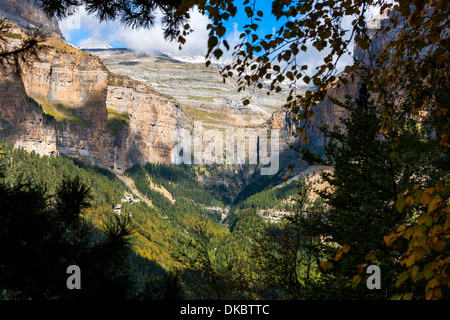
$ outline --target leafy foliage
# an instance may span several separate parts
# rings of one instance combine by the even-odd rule
[[[428,73],[432,66],[439,66],[448,61],[449,32],[447,27],[449,23],[448,4],[437,0],[392,3],[388,1],[321,1],[271,0],[272,13],[282,25],[276,31],[261,36],[260,26],[264,17],[255,0],[244,0],[243,9],[248,20],[240,37],[240,43],[232,49],[224,38],[225,33],[224,22],[237,16],[238,8],[233,0],[219,1],[191,1],[185,0],[178,9],[179,16],[185,14],[195,6],[210,17],[207,58],[220,58],[223,54],[223,50],[232,50],[234,61],[222,69],[223,78],[238,77],[239,91],[251,86],[263,87],[263,81],[271,81],[269,92],[280,92],[282,82],[289,82],[291,89],[286,105],[301,121],[313,117],[315,105],[327,97],[327,88],[337,80],[345,85],[349,80],[348,75],[357,70],[357,65],[349,65],[345,67],[345,74],[336,75],[338,62],[342,56],[352,51],[354,43],[371,61],[368,65],[368,87],[370,92],[379,93],[378,100],[381,104],[383,117],[383,129],[394,128],[396,124],[391,121],[392,103],[401,91],[402,77],[422,79],[426,84],[432,80]],[[309,66],[300,64],[302,54],[308,51],[308,45],[324,53],[323,63],[319,63],[311,76],[308,72]],[[369,30],[367,22],[371,6],[379,7],[380,14],[388,16],[389,23],[380,25],[376,30]],[[382,38],[386,45],[379,53],[373,52],[372,42]],[[311,83],[315,87],[303,94],[297,90],[297,85],[302,81],[307,84]],[[450,134],[448,128],[441,141],[443,147]],[[347,30],[342,23],[347,20],[351,20],[351,27]],[[180,42],[184,43],[185,30],[180,36]],[[427,106],[423,104],[415,107],[421,110]],[[192,31],[187,23],[185,29]],[[248,99],[244,99],[244,104],[249,104]],[[301,129],[300,135],[307,134]]]
[[[71,15],[75,12],[77,7],[84,6],[89,14],[95,14],[100,21],[104,21],[119,20],[124,26],[136,28],[137,27],[153,27],[156,19],[155,14],[158,9],[164,14],[162,20],[164,27],[164,35],[166,39],[174,39],[177,30],[185,20],[184,18],[173,14],[182,0],[177,0],[163,1],[159,0],[139,1],[115,1],[97,0],[93,1],[89,0],[66,0],[62,1],[48,0],[40,0],[39,3],[43,9],[48,15],[53,16],[59,19],[63,19]]]
[[[328,253],[331,257],[321,266],[336,276],[336,282],[343,281],[342,286],[352,285],[355,289],[363,278],[364,268],[373,263],[377,264],[383,270],[383,284],[390,297],[397,291],[396,280],[402,268],[397,261],[405,247],[404,243],[394,248],[387,250],[383,237],[403,225],[402,230],[406,228],[404,225],[414,224],[417,218],[412,211],[403,210],[406,203],[400,196],[404,190],[417,189],[419,185],[427,185],[440,181],[440,177],[448,173],[448,157],[441,154],[435,147],[435,143],[428,130],[420,127],[418,118],[406,112],[396,112],[397,130],[388,133],[380,134],[380,119],[379,106],[370,100],[364,82],[361,87],[359,96],[354,103],[350,99],[345,103],[336,102],[350,111],[350,118],[342,120],[345,126],[344,134],[338,127],[331,131],[326,127],[322,129],[330,140],[326,147],[326,161],[335,168],[333,174],[325,174],[324,178],[332,188],[332,193],[328,189],[319,193],[330,208],[326,213],[326,221],[318,224],[317,235],[322,235],[330,247]],[[396,153],[389,147],[396,141]],[[394,236],[387,237],[389,245]],[[408,104],[398,108],[408,108]]]
[[[309,227],[323,218],[323,206],[318,202],[312,205],[308,198],[313,188],[301,180],[297,185],[298,189],[296,197],[297,209],[293,214],[285,217],[285,221],[279,224],[270,224],[265,227],[258,239],[253,245],[252,257],[256,260],[256,273],[258,277],[258,283],[259,295],[264,298],[279,299],[311,299],[320,297],[316,287],[321,287],[318,265],[323,254],[320,242],[317,235],[310,235]]]
[[[333,187],[333,192],[324,191],[320,193],[330,210],[305,221],[300,213],[281,226],[268,226],[256,213],[256,206],[271,206],[280,199],[275,191],[264,191],[260,196],[250,187],[230,211],[230,233],[217,225],[218,216],[203,207],[221,203],[203,191],[190,169],[148,165],[135,168],[128,172],[141,192],[151,199],[154,204],[151,209],[142,204],[124,207],[136,214],[140,235],[137,239],[142,255],[147,254],[148,239],[161,245],[163,254],[188,238],[194,246],[181,247],[188,271],[196,276],[202,288],[191,287],[202,297],[266,297],[267,289],[276,296],[292,298],[320,296],[317,290],[324,289],[345,298],[386,298],[394,293],[396,298],[447,298],[450,285],[448,274],[448,231],[449,225],[448,184],[450,121],[448,117],[448,78],[449,17],[447,1],[430,0],[393,3],[389,1],[322,1],[272,0],[272,14],[283,24],[274,32],[263,36],[259,31],[264,14],[255,0],[243,0],[243,10],[249,21],[240,37],[241,41],[233,50],[233,62],[222,70],[223,78],[237,77],[240,92],[254,85],[262,89],[264,81],[270,81],[269,92],[280,92],[282,83],[288,83],[291,89],[285,105],[305,125],[297,131],[308,142],[306,126],[317,104],[327,98],[327,91],[332,84],[342,85],[361,78],[359,71],[364,70],[359,99],[333,102],[350,111],[350,118],[342,121],[347,131],[323,129],[329,139],[324,159],[311,157],[309,162],[322,161],[336,167],[333,175],[325,174],[324,179]],[[187,20],[194,5],[210,18],[207,59],[219,59],[230,46],[224,38],[226,31],[223,23],[236,16],[238,9],[233,0],[135,1],[128,2],[40,0],[46,12],[61,18],[70,14],[69,5],[84,5],[101,20],[120,18],[125,25],[150,27],[154,22],[154,9],[159,8],[164,12],[165,36],[184,44],[192,29]],[[369,294],[360,286],[365,268],[370,262],[382,266],[387,297],[378,292]],[[307,65],[299,63],[301,55],[311,46],[326,53],[323,62],[310,74]],[[344,74],[337,75],[337,66],[340,58],[351,51],[353,43],[362,54],[362,63],[344,67]],[[376,4],[390,21],[372,30],[367,25],[367,11]],[[64,186],[81,199],[87,193],[75,180]],[[32,190],[30,198],[38,204],[37,210],[46,210],[41,191]],[[319,277],[310,278],[311,268],[324,256],[320,266],[323,272]],[[164,187],[175,199],[175,203],[152,187],[152,183]],[[303,94],[296,89],[302,82],[313,86]],[[253,252],[262,264],[256,273],[252,267],[256,261]],[[375,52],[374,40],[383,42],[384,46]],[[344,30],[343,23],[350,18],[350,30]],[[68,211],[85,206],[83,201],[74,202],[78,204]],[[306,280],[300,275],[304,270],[300,266],[307,266]],[[111,203],[102,196],[92,201]],[[158,214],[170,221],[154,221]],[[177,284],[176,277],[169,277],[167,283]],[[7,184],[14,185],[16,180],[6,177]],[[110,236],[125,229],[118,227]],[[243,105],[250,104],[249,99],[243,99]],[[11,57],[21,56],[18,50]],[[46,225],[38,219],[36,225]],[[303,158],[312,155],[304,152]],[[10,56],[10,51],[0,57]]]

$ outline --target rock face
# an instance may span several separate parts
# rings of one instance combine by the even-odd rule
[[[286,96],[282,94],[267,95],[266,90],[258,89],[238,92],[236,83],[230,78],[224,83],[218,67],[213,65],[206,67],[204,63],[187,63],[170,57],[163,53],[155,53],[147,56],[138,54],[125,49],[112,49],[106,50],[88,49],[82,51],[101,57],[108,69],[115,73],[128,76],[150,86],[160,93],[174,97],[186,113],[195,120],[201,120],[206,124],[220,128],[226,126],[254,126],[264,124],[274,111],[280,108],[286,102]],[[251,94],[251,103],[246,106],[242,105],[242,100]]]
[[[107,70],[100,59],[69,47],[62,40],[49,42],[41,48],[38,59],[32,59],[22,66],[21,75],[15,74],[13,66],[3,65],[0,76],[0,85],[2,90],[0,96],[0,137],[19,147],[44,155],[59,154],[86,160],[95,165],[119,172],[135,164],[149,162],[171,163],[172,159],[171,151],[178,140],[176,128],[190,128],[190,120],[174,99],[158,94],[151,88],[127,77],[114,75]],[[14,38],[6,44],[11,48],[20,44],[21,39]],[[14,33],[25,35],[18,27],[14,27]]]
[[[289,149],[289,144],[298,142],[298,136],[291,134],[299,125],[290,114],[278,107],[285,101],[283,97],[264,98],[256,95],[257,106],[245,109],[238,106],[234,100],[241,100],[241,96],[232,94],[232,87],[220,85],[216,74],[200,65],[187,65],[169,58],[140,58],[126,51],[112,58],[101,58],[78,50],[65,42],[61,37],[57,22],[47,17],[35,4],[34,0],[8,0],[0,2],[0,12],[9,20],[16,23],[14,33],[22,34],[22,39],[15,37],[6,44],[11,47],[17,47],[25,36],[23,28],[31,25],[41,26],[55,35],[41,47],[38,59],[33,59],[23,65],[20,76],[14,74],[12,67],[3,66],[0,75],[0,139],[43,155],[60,154],[84,160],[119,173],[135,164],[150,162],[173,163],[172,149],[181,140],[182,128],[192,132],[195,120],[203,120],[206,125],[224,130],[230,127],[242,127],[278,129],[280,133],[281,166],[296,165],[298,161],[298,154]],[[330,126],[339,125],[339,118],[347,116],[345,111],[327,99],[316,107],[308,135],[311,140],[309,146],[315,149],[323,149],[326,141],[316,127],[325,124]],[[331,96],[344,100],[346,94],[355,95],[358,84],[350,82],[347,86],[329,88]],[[121,75],[111,72],[111,68],[115,71],[128,70],[128,75]],[[134,75],[131,79],[130,69]]]
[[[41,110],[30,104],[25,95],[25,89],[22,83],[13,77],[9,77],[4,74],[1,76],[0,87],[1,93],[0,98],[0,127],[1,125],[0,136],[1,140],[9,142],[17,146],[21,145],[28,150],[34,150],[41,154],[57,154],[56,137],[56,131],[54,127],[47,124]]]
[[[16,23],[20,26],[25,28],[34,27],[42,28],[44,32],[55,33],[61,36],[61,32],[58,23],[56,19],[50,19],[42,10],[37,7],[35,0],[2,0],[0,3],[0,16],[4,19]]]
[[[111,111],[128,116],[128,124],[119,135],[120,139],[116,139],[116,147],[127,151],[121,153],[118,165],[124,166],[128,167],[133,164],[150,162],[155,163],[172,163],[172,149],[180,140],[180,129],[192,130],[192,125],[191,120],[184,112],[174,99],[159,94],[150,87],[125,76],[116,76],[110,75],[109,81],[110,85],[107,86],[106,107]]]
[[[348,117],[348,111],[332,102],[329,97],[335,98],[343,102],[347,95],[354,96],[358,91],[359,83],[355,76],[355,81],[349,80],[347,84],[339,86],[335,85],[330,87],[327,91],[328,93],[327,98],[319,103],[313,108],[314,114],[309,120],[306,127],[306,135],[310,140],[307,145],[301,143],[302,139],[297,133],[297,129],[304,126],[304,123],[297,121],[293,115],[288,111],[281,111],[274,112],[266,124],[271,129],[278,129],[280,132],[280,146],[284,146],[281,150],[280,164],[292,166],[302,166],[297,152],[288,146],[293,146],[302,145],[307,147],[314,152],[322,153],[327,142],[325,137],[319,129],[322,126],[326,125],[331,128],[337,126],[343,129],[341,119]]]

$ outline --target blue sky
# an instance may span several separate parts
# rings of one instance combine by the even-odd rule
[[[77,14],[70,18],[60,22],[61,29],[67,41],[76,46],[93,44],[98,43],[105,43],[114,47],[130,47],[137,50],[140,45],[142,51],[154,50],[158,50],[162,51],[166,50],[173,51],[174,45],[161,44],[162,31],[160,27],[159,20],[153,29],[147,30],[135,30],[123,28],[118,21],[99,23],[93,16],[89,16],[82,8]],[[191,55],[204,55],[206,52],[206,38],[207,32],[206,27],[210,20],[194,12],[191,19],[190,24],[195,31],[189,39],[186,45],[186,54]],[[242,31],[242,27],[249,22],[249,21],[241,5],[236,17],[226,25],[227,31],[225,37],[231,43],[238,40],[239,30]],[[264,17],[260,27],[260,34],[271,33],[273,28],[277,23],[276,19],[271,13],[271,7],[262,5],[267,1],[258,1],[260,6],[256,9],[264,12]],[[201,38],[203,47],[199,42]]]
[[[178,58],[183,57],[196,57],[200,59],[205,56],[208,36],[208,31],[206,27],[211,20],[195,11],[191,13],[190,25],[196,31],[189,36],[183,50],[179,51],[177,42],[165,42],[158,15],[156,26],[151,29],[139,29],[135,30],[122,27],[118,21],[100,23],[94,16],[90,16],[81,8],[78,13],[69,19],[60,22],[61,29],[67,41],[76,46],[93,46],[101,44],[107,44],[113,47],[125,47],[141,53],[150,53],[156,51],[162,52]],[[250,23],[243,8],[243,6],[239,6],[237,17],[227,23],[227,32],[225,37],[232,48],[239,43],[239,36],[243,29],[243,25]],[[261,36],[271,33],[285,21],[277,21],[271,12],[270,1],[257,1],[256,10],[261,10],[264,14],[259,30]],[[311,48],[301,58],[301,63],[310,65],[311,72],[317,64],[321,63],[325,53],[319,53]],[[341,69],[352,62],[351,57],[345,57],[339,61]],[[231,57],[231,53],[226,53],[222,60],[226,63]],[[349,20],[343,23],[350,23]]]

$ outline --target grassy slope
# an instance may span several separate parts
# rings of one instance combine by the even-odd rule
[[[71,123],[79,125],[83,127],[88,127],[92,125],[91,122],[76,115],[73,108],[67,105],[60,103],[54,103],[45,98],[41,96],[33,96],[32,98],[37,104],[41,106],[44,114],[53,118],[58,122],[64,121],[65,120]]]

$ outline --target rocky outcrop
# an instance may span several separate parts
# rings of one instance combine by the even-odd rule
[[[0,77],[0,130],[0,140],[7,141],[17,147],[22,146],[27,150],[33,150],[40,154],[49,154],[47,155],[57,154],[56,137],[56,131],[54,127],[47,122],[41,110],[27,100],[25,89],[22,83],[13,76],[8,76],[4,74]]]
[[[3,66],[0,76],[0,85],[2,89],[0,96],[0,137],[19,147],[45,155],[60,154],[75,158],[86,160],[95,165],[119,172],[124,170],[135,164],[151,162],[171,163],[173,146],[178,142],[177,129],[190,126],[190,120],[174,99],[157,93],[150,87],[124,76],[118,76],[109,72],[99,58],[79,51],[62,41],[52,41],[42,46],[37,59],[28,60],[22,67],[21,74],[14,73],[14,66]],[[8,46],[17,47],[21,38],[8,42]],[[13,32],[21,32],[17,26]],[[22,31],[22,39],[27,37]]]
[[[118,76],[110,75],[109,82],[107,89],[106,106],[109,111],[113,111],[120,114],[126,114],[128,117],[128,124],[121,135],[121,139],[115,143],[120,147],[131,148],[127,153],[121,155],[123,162],[127,167],[132,163],[144,163],[148,162],[157,163],[172,163],[172,149],[181,139],[180,135],[182,131],[180,129],[192,130],[192,124],[189,118],[174,99],[157,93],[150,87],[125,76]]]
[[[270,119],[266,122],[266,126],[271,130],[278,129],[280,137],[280,165],[285,167],[289,166],[293,166],[299,169],[304,169],[306,164],[302,162],[298,152],[294,148],[299,145],[307,147],[312,151],[318,153],[322,153],[327,142],[324,134],[320,131],[320,127],[325,125],[331,128],[337,126],[342,128],[341,119],[348,117],[348,111],[332,102],[329,97],[335,98],[341,101],[345,101],[346,95],[354,96],[359,85],[357,80],[355,81],[349,81],[348,84],[339,86],[335,85],[329,88],[327,98],[312,108],[314,115],[310,118],[306,124],[297,120],[295,116],[289,111],[278,111],[273,113]],[[300,137],[296,129],[301,127],[305,127],[306,131],[306,136],[310,139],[307,144],[302,143],[304,137]]]
[[[39,56],[39,60],[35,60],[23,67],[23,74],[22,78],[27,94],[34,96],[39,96],[44,97],[50,101],[65,104],[75,109],[82,117],[95,123],[100,122],[105,122],[107,117],[107,112],[105,104],[109,74],[108,70],[104,67],[99,59],[94,57],[81,55],[63,54],[58,54],[55,49],[50,48],[42,50]]]
[[[23,66],[21,76],[16,76],[8,66],[3,66],[0,77],[0,138],[40,154],[60,154],[87,160],[93,164],[119,172],[135,164],[150,162],[172,163],[172,148],[181,140],[182,128],[192,131],[194,117],[188,115],[175,99],[166,94],[155,91],[152,86],[127,76],[111,73],[100,58],[78,50],[57,37],[42,46],[38,59],[33,59]],[[235,112],[244,120],[253,113],[266,114],[267,121],[251,126],[261,128],[278,129],[280,133],[280,162],[282,166],[298,165],[298,154],[289,148],[290,144],[298,143],[298,136],[292,134],[300,124],[285,110],[273,111],[272,106],[278,99],[260,102],[266,104],[264,111],[252,110],[239,110]],[[50,19],[29,0],[8,0],[0,3],[0,10],[6,17],[22,26],[30,24],[44,26],[51,32],[59,34],[57,23]],[[346,116],[346,111],[327,99],[314,108],[315,114],[308,127],[309,147],[320,151],[327,142],[317,127],[325,124],[331,127],[340,124],[340,118]],[[215,119],[211,123],[224,123],[228,126],[239,126],[237,121],[223,121],[224,117],[233,114],[225,112],[214,105],[214,110],[195,108],[190,111],[200,119]],[[330,87],[329,95],[344,101],[346,95],[355,95],[358,86],[355,81],[346,85]],[[179,73],[194,75],[190,67],[171,60],[170,66]],[[204,88],[198,85],[195,94],[216,94],[215,81],[210,80],[210,87]],[[163,75],[158,68],[156,74],[164,83],[168,82],[173,75]],[[212,75],[199,67],[198,75],[208,77]],[[17,45],[21,38],[11,40],[10,45]],[[110,60],[123,68],[121,60]],[[212,99],[223,107],[220,99]],[[144,65],[143,61],[134,61],[138,65]],[[227,94],[230,89],[219,88]],[[204,101],[211,96],[201,95]],[[21,32],[19,27],[14,32]],[[206,117],[203,112],[209,112]]]
[[[4,19],[15,23],[24,28],[39,28],[48,33],[62,37],[58,22],[55,18],[49,18],[37,5],[35,0],[2,0],[0,3],[0,17]]]

